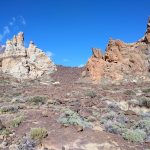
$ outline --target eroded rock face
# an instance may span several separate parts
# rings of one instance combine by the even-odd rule
[[[147,26],[147,30],[145,36],[145,38],[146,42],[150,44],[150,16],[148,22]]]
[[[50,59],[44,53],[43,51],[38,48],[37,48],[33,42],[30,42],[29,47],[27,48],[24,47],[24,35],[21,31],[17,36],[14,36],[12,40],[8,40],[6,43],[6,48],[3,54],[0,55],[1,61],[1,68],[4,73],[8,73],[17,78],[24,79],[35,79],[45,74],[49,74],[56,70],[56,67]]]
[[[92,49],[93,53],[92,57],[88,60],[88,62],[86,66],[87,74],[89,74],[92,80],[99,81],[102,79],[119,80],[125,79],[126,77],[141,78],[149,78],[150,72],[150,36],[150,18],[147,26],[147,30],[143,39],[142,39],[137,42],[129,44],[123,42],[119,40],[115,40],[111,39],[110,40],[107,46],[105,54],[102,57],[102,54],[99,49]]]

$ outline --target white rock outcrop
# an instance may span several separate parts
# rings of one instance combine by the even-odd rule
[[[6,44],[6,48],[4,52],[5,53],[0,54],[1,68],[2,72],[9,74],[17,78],[24,79],[35,79],[41,77],[42,75],[49,74],[56,70],[56,66],[54,64],[50,59],[41,49],[37,48],[33,42],[31,41],[28,48],[25,48],[24,43],[24,34],[25,33],[21,32],[16,36],[14,36],[12,40],[7,40]]]

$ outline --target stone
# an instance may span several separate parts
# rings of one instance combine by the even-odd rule
[[[118,40],[110,39],[106,48],[106,52],[103,56],[99,48],[92,48],[92,51],[93,55],[89,59],[86,65],[86,76],[91,78],[94,81],[98,82],[106,81],[111,82],[125,80],[138,81],[138,79],[147,80],[149,79],[150,65],[150,53],[149,48],[150,39],[149,33],[150,35],[150,17],[147,26],[147,30],[145,34],[144,38],[141,39],[134,43],[126,43],[120,40]]]
[[[4,53],[0,54],[0,63],[1,63],[0,67],[3,73],[6,73],[12,75],[12,76],[21,80],[28,79],[36,79],[44,75],[47,75],[57,70],[55,65],[54,64],[46,54],[40,49],[31,41],[28,48],[25,48],[24,45],[24,34],[25,33],[21,32],[16,36],[14,36],[12,40],[7,40],[6,45],[6,47]]]

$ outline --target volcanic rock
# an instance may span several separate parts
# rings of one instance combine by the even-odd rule
[[[1,68],[2,72],[9,74],[17,78],[22,79],[35,79],[40,77],[45,74],[49,74],[56,70],[56,66],[54,64],[49,58],[50,57],[46,56],[44,52],[40,49],[32,42],[31,41],[28,48],[25,48],[24,45],[24,34],[25,33],[21,32],[16,36],[14,36],[12,40],[7,40],[6,44],[6,48],[4,52],[5,53],[0,54],[0,56]]]
[[[110,39],[107,46],[105,54],[102,57],[102,54],[99,49],[95,48],[92,49],[93,54],[91,58],[88,61],[86,65],[86,74],[90,76],[91,79],[95,81],[99,81],[102,79],[110,79],[110,81],[115,80],[120,80],[131,77],[139,79],[140,78],[145,79],[149,79],[150,71],[150,17],[148,22],[147,29],[147,30],[144,37],[138,41],[134,43],[125,43],[120,40],[116,40]]]

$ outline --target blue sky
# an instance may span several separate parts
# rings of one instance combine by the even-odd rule
[[[88,59],[91,55],[91,48],[94,47],[101,48],[104,52],[108,41],[110,37],[116,39],[120,39],[126,42],[133,42],[137,40],[143,36],[146,30],[146,25],[148,18],[150,15],[150,0],[12,0],[1,0],[0,5],[1,6],[0,13],[0,40],[1,44],[5,43],[6,39],[12,38],[13,35],[18,33],[19,31],[23,31],[25,34],[25,43],[27,47],[29,42],[32,39],[38,47],[42,49],[46,52],[52,53],[52,57],[55,63],[68,66],[78,66],[86,63]]]

